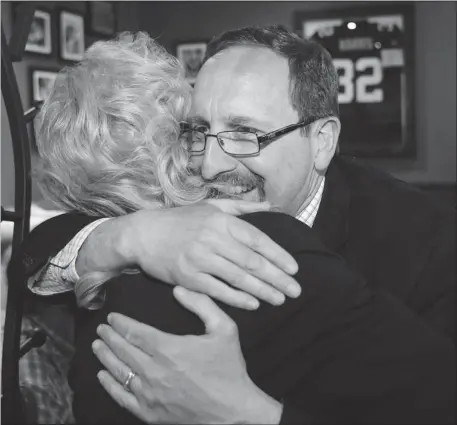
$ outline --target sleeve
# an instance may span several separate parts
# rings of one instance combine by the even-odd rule
[[[87,225],[80,231],[76,235],[56,256],[52,257],[44,267],[35,275],[28,279],[28,286],[31,291],[37,295],[46,296],[72,291],[76,282],[79,278],[75,265],[78,253],[81,247],[90,234],[102,223],[111,218],[101,218]]]
[[[289,403],[285,404],[283,401],[283,410],[280,422],[280,424],[303,425],[311,424],[306,420],[306,414],[298,408],[294,406]]]
[[[455,345],[456,339],[456,317],[455,313],[456,301],[456,286],[457,282],[456,273],[456,216],[454,215],[444,218],[435,228],[435,232],[436,236],[430,246],[428,253],[428,258],[424,262],[414,289],[409,301],[414,305],[421,306],[420,316],[437,329],[452,339]]]
[[[297,379],[296,387],[284,393],[284,408],[281,423],[341,423],[364,424],[376,423],[391,424],[407,423],[422,424],[455,424],[456,416],[455,407],[456,385],[455,348],[449,339],[438,333],[396,299],[385,294],[373,292],[368,297],[357,290],[353,295],[353,304],[334,317],[327,336],[316,340],[314,347],[303,347],[301,359],[295,364]],[[290,375],[294,372],[293,367],[286,368],[281,372]],[[310,352],[315,350],[318,355],[310,357]]]
[[[375,307],[379,310],[377,323],[391,324],[383,330],[378,326],[371,331],[373,348],[378,338],[377,349],[379,357],[374,365],[380,372],[376,380],[375,369],[371,370],[373,386],[377,382],[385,389],[374,397],[367,392],[364,397],[367,401],[360,404],[360,411],[369,419],[370,405],[377,403],[385,409],[378,414],[379,423],[390,423],[388,415],[402,414],[403,418],[407,415],[407,405],[416,415],[400,423],[455,423],[455,401],[456,389],[455,372],[455,305],[456,270],[455,215],[449,215],[436,222],[434,241],[428,244],[428,255],[423,262],[414,288],[408,300],[409,305],[422,307],[415,314],[403,304],[387,294],[379,294]],[[339,374],[339,382],[345,382],[346,388],[320,381],[322,385],[327,387],[326,391],[340,392],[349,402],[362,382],[360,373],[353,373],[358,369],[362,372],[364,363],[370,358],[369,347],[365,339],[360,339],[360,343],[356,344],[358,366],[346,355],[341,357],[339,371],[348,371],[347,375]],[[302,407],[306,395],[299,392],[285,396],[281,424],[303,424],[310,420],[310,411]],[[400,366],[395,374],[395,368],[389,367],[384,358],[395,358]],[[330,363],[328,375],[335,371],[336,363]],[[384,344],[380,344],[381,331],[385,334]],[[387,338],[392,340],[393,344],[387,344]],[[396,392],[398,402],[394,401]],[[416,367],[419,372],[412,372]],[[422,362],[421,368],[418,362]]]
[[[32,276],[36,275],[49,263],[50,259],[57,255],[71,240],[77,233],[87,225],[100,218],[86,215],[79,213],[69,213],[54,217],[40,224],[30,233],[22,244],[17,254],[11,260],[8,270],[9,275],[13,270],[27,280]]]

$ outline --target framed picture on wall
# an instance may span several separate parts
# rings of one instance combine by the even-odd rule
[[[44,55],[51,55],[52,51],[51,21],[51,13],[47,11],[36,9],[34,15],[25,48],[26,52],[36,53]]]
[[[84,16],[76,13],[63,10],[60,13],[60,35],[59,39],[60,43],[60,55],[62,59],[70,61],[77,61],[82,60],[85,49]]]
[[[340,152],[346,154],[370,157],[415,156],[414,133],[414,23],[413,19],[414,3],[393,3],[386,5],[362,5],[347,9],[326,10],[321,12],[297,12],[295,16],[295,29],[305,38],[311,39],[321,44],[331,53],[339,78],[339,93],[338,98],[342,128],[340,139]]]
[[[95,35],[110,36],[114,35],[116,31],[116,14],[115,3],[104,1],[89,1],[88,26],[88,32]]]
[[[30,69],[31,81],[31,104],[34,105],[45,100],[49,95],[52,89],[56,79],[57,75],[57,71],[54,71],[42,69]]]
[[[196,77],[202,65],[203,60],[205,56],[207,44],[206,42],[188,42],[184,43],[178,43],[176,49],[176,55],[178,59],[184,67],[185,77],[188,82],[193,85],[195,83]]]
[[[33,107],[40,108],[42,104],[50,94],[55,82],[58,72],[53,69],[32,68],[29,70],[30,78],[30,106]],[[32,121],[28,129],[32,149],[36,152],[36,138],[34,121]]]

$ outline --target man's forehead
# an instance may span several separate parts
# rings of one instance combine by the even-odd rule
[[[254,95],[250,96],[248,90],[240,90],[234,91],[229,95],[221,97],[215,100],[209,96],[206,98],[200,98],[200,101],[193,102],[189,117],[189,121],[197,123],[205,123],[216,122],[227,125],[241,125],[246,124],[264,126],[273,123],[283,108],[278,102],[267,102]]]
[[[266,48],[260,47],[232,47],[221,52],[207,61],[199,73],[194,91],[191,112],[190,116],[199,116],[209,120],[209,116],[220,121],[230,121],[232,117],[246,118],[252,121],[263,121],[270,120],[285,103],[289,103],[289,89],[288,66],[287,60]]]
[[[209,59],[203,66],[197,78],[197,85],[200,79],[207,80],[218,80],[227,81],[227,79],[247,79],[253,75],[259,82],[275,80],[288,80],[289,71],[287,59],[274,52],[269,48],[261,46],[234,46],[221,51]]]
[[[260,127],[265,127],[271,124],[272,120],[270,116],[265,117],[252,115],[230,114],[218,117],[218,121],[223,122],[226,126],[247,125],[256,125]],[[210,125],[209,118],[198,114],[193,114],[191,113],[186,121],[194,125],[198,124]]]

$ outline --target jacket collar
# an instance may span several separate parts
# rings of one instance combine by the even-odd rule
[[[349,183],[342,167],[343,160],[337,156],[332,161],[327,171],[323,195],[313,227],[318,233],[321,239],[330,251],[338,252],[342,247],[348,238],[349,224],[349,210],[351,197],[351,193]]]

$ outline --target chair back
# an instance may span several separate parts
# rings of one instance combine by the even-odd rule
[[[13,62],[21,61],[35,11],[35,5],[31,2],[26,2],[17,6],[16,21],[14,22],[12,34],[8,43],[5,36],[3,24],[1,30],[1,89],[10,127],[13,149],[15,176],[15,192],[14,211],[8,211],[1,207],[1,220],[12,221],[14,225],[12,244],[12,259],[16,256],[24,239],[28,235],[30,226],[31,188],[31,164],[30,143],[27,128],[27,123],[31,122],[38,111],[34,108],[25,113],[23,107],[13,66]],[[2,424],[9,424],[25,423],[25,412],[19,387],[19,360],[21,355],[20,342],[22,316],[26,290],[26,281],[20,267],[12,267],[8,275],[8,292],[5,316],[2,363]]]

